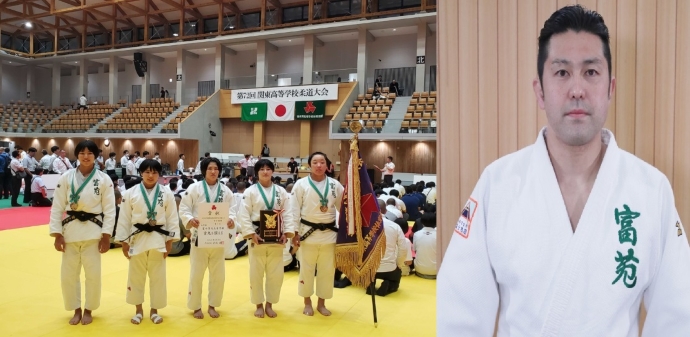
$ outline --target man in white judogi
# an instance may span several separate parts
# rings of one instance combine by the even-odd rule
[[[660,171],[618,147],[612,133],[603,127],[615,85],[611,72],[608,31],[600,15],[577,6],[569,6],[559,10],[546,22],[539,38],[539,77],[533,81],[539,107],[545,110],[548,122],[533,145],[495,161],[485,169],[463,210],[442,263],[437,282],[437,335],[493,336],[498,312],[497,336],[638,336],[639,312],[642,299],[648,311],[641,336],[690,336],[690,248],[674,204],[674,196],[668,180]]]
[[[220,316],[215,308],[221,305],[224,287],[225,273],[224,247],[212,248],[198,248],[197,243],[199,222],[197,218],[199,203],[229,203],[229,212],[228,228],[234,228],[235,211],[233,194],[228,187],[220,183],[218,179],[222,165],[217,158],[207,158],[202,161],[200,168],[205,179],[189,186],[182,198],[179,209],[179,216],[186,228],[192,231],[192,242],[190,256],[191,267],[188,298],[187,305],[189,309],[194,311],[193,316],[198,319],[204,318],[201,308],[201,300],[202,286],[205,270],[209,269],[208,304],[208,313],[213,319]]]
[[[254,166],[260,182],[249,187],[245,191],[237,213],[237,223],[244,238],[253,242],[249,245],[250,275],[250,301],[256,305],[255,317],[263,318],[264,314],[272,318],[276,317],[277,313],[273,310],[272,305],[278,302],[283,281],[283,250],[286,240],[293,238],[295,231],[292,210],[287,207],[289,195],[282,187],[271,182],[271,178],[274,171],[274,165],[270,160],[262,159]],[[265,241],[258,234],[261,210],[272,210],[281,210],[282,224],[275,224],[282,227],[281,243],[262,243]],[[265,290],[263,282],[264,274],[266,275]],[[265,311],[263,304],[264,300],[266,304]]]
[[[299,179],[294,185],[290,198],[290,206],[293,211],[295,226],[298,230],[299,235],[295,235],[292,241],[293,246],[299,248],[300,264],[300,271],[298,287],[298,295],[304,298],[305,307],[302,313],[310,317],[314,314],[311,297],[314,293],[314,282],[316,278],[316,294],[318,298],[317,309],[323,316],[330,316],[331,312],[325,307],[325,300],[332,298],[333,294],[335,269],[335,245],[337,236],[336,209],[340,207],[342,200],[344,188],[338,181],[326,176],[327,164],[326,155],[320,152],[315,152],[310,156],[308,161],[311,169],[309,176],[303,179]],[[317,266],[319,271],[314,277]]]
[[[112,181],[106,174],[95,167],[95,160],[98,149],[94,142],[86,140],[76,144],[75,153],[82,164],[76,169],[71,169],[60,177],[54,195],[50,218],[50,235],[55,237],[55,249],[62,252],[61,283],[65,309],[76,311],[69,323],[75,325],[80,322],[85,325],[92,322],[91,311],[98,309],[100,304],[101,286],[101,257],[99,253],[106,253],[109,249],[111,234],[115,225],[116,208]],[[82,312],[80,273],[82,265],[85,273],[85,301]],[[66,210],[68,217],[63,219]]]
[[[163,319],[158,313],[158,309],[162,309],[167,305],[166,266],[165,260],[172,248],[172,242],[180,240],[179,221],[176,202],[173,194],[169,189],[163,188],[158,184],[158,178],[162,172],[162,166],[155,160],[146,159],[140,165],[140,172],[143,178],[140,184],[126,191],[123,195],[119,215],[115,240],[121,242],[124,255],[129,259],[129,268],[126,299],[127,303],[136,306],[135,316],[130,320],[134,324],[140,324],[143,314],[142,304],[144,300],[146,277],[148,272],[150,287],[150,319],[156,324],[162,323]]]

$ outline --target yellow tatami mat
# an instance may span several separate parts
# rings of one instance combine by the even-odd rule
[[[351,287],[334,290],[334,298],[326,302],[333,315],[329,318],[316,313],[313,317],[304,316],[302,299],[297,295],[297,271],[286,272],[279,304],[274,306],[279,316],[273,319],[252,317],[255,308],[249,301],[248,260],[246,256],[226,262],[226,278],[223,305],[217,309],[222,316],[214,320],[207,316],[202,320],[195,320],[185,306],[189,274],[189,256],[167,258],[168,307],[159,310],[165,321],[155,326],[148,318],[148,284],[144,308],[145,318],[138,327],[128,321],[134,314],[134,307],[125,303],[125,295],[128,263],[120,248],[112,250],[102,256],[102,296],[100,308],[94,312],[94,322],[87,326],[71,326],[67,324],[73,313],[64,310],[60,286],[60,253],[55,251],[46,225],[28,228],[0,231],[0,318],[0,336],[164,336],[237,336],[327,336],[331,337],[388,336],[435,336],[435,281],[411,276],[403,277],[399,291],[384,297],[376,297],[379,325],[374,329],[371,306],[371,296],[366,295],[363,289]],[[205,295],[208,278],[206,276],[204,287]]]

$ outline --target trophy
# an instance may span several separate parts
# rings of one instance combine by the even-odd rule
[[[282,210],[260,210],[260,223],[258,233],[259,236],[264,240],[263,243],[272,244],[280,244],[280,239],[282,235],[283,228],[282,219]]]

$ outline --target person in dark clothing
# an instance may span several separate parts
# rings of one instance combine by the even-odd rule
[[[395,93],[396,95],[400,95],[399,85],[397,81],[395,79],[390,83],[389,88],[389,93]]]
[[[404,188],[406,193],[401,199],[405,205],[407,213],[409,216],[408,221],[414,221],[421,216],[420,210],[421,206],[419,198],[413,195],[413,186],[408,186]]]

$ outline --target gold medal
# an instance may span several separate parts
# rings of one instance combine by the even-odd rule
[[[328,211],[328,207],[326,206],[320,206],[320,211],[324,213],[326,213]]]
[[[76,203],[70,203],[70,206],[71,210],[76,210],[78,206],[78,204]]]
[[[148,225],[155,226],[156,226],[157,222],[155,219],[149,219],[148,223],[150,224]]]

